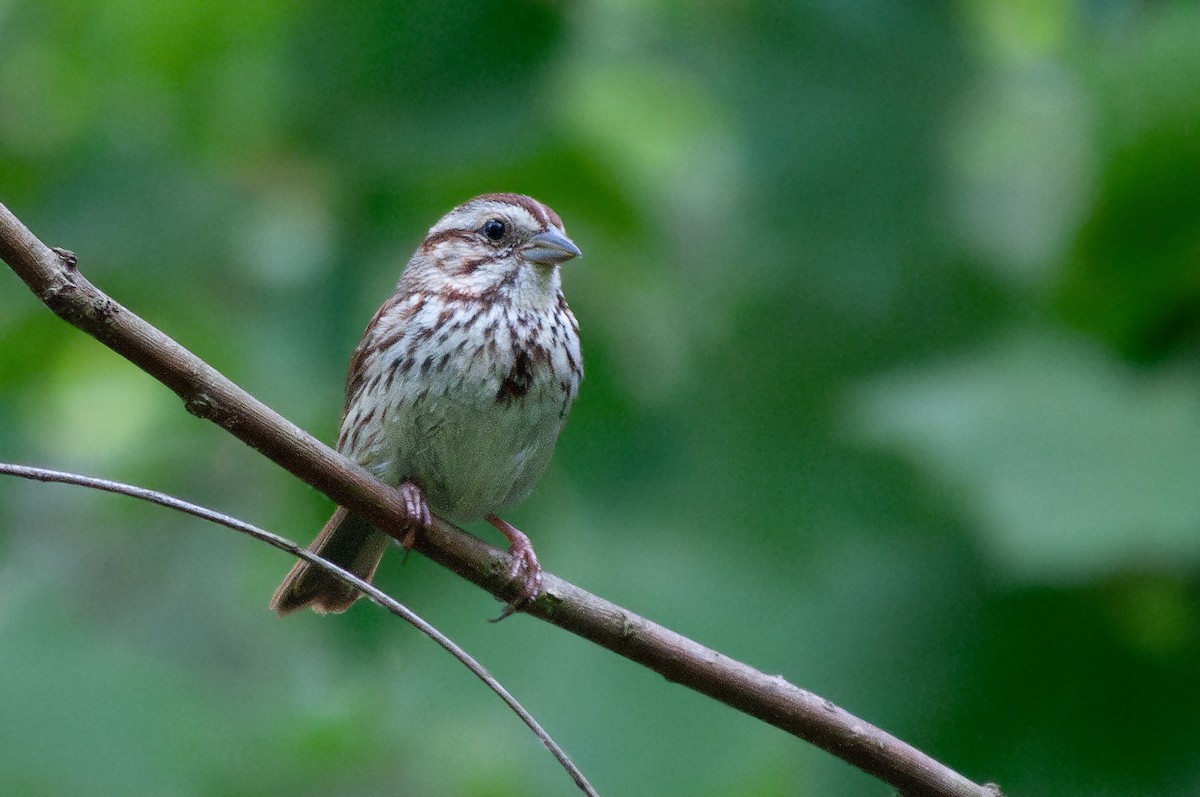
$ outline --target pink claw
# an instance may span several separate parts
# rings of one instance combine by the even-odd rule
[[[510,580],[515,580],[524,568],[525,574],[521,592],[517,596],[494,621],[502,620],[520,609],[536,598],[541,588],[542,570],[531,543],[527,536],[510,524],[490,512],[485,519],[505,536],[510,543],[509,552],[511,559],[509,573]]]
[[[401,496],[405,503],[405,510],[410,522],[402,543],[406,551],[406,556],[415,543],[417,531],[423,527],[428,527],[431,523],[431,514],[421,489],[413,481],[405,480],[399,486]]]

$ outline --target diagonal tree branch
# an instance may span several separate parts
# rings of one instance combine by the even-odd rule
[[[51,310],[141,368],[178,394],[189,412],[217,424],[293,474],[389,534],[403,537],[405,512],[399,494],[265,406],[186,349],[97,289],[75,268],[72,254],[48,248],[0,203],[0,256]],[[779,676],[767,675],[545,572],[542,595],[525,612],[592,641],[681,684],[800,737],[889,784],[910,797],[998,797],[998,787],[978,785],[911,746]],[[507,555],[437,517],[429,529],[418,535],[415,549],[506,602],[517,596],[521,584],[508,581]]]
[[[284,538],[241,520],[160,492],[124,483],[42,468],[0,463],[0,473],[38,481],[75,485],[140,499],[222,525],[299,557],[362,591],[367,598],[409,623],[453,656],[499,697],[550,751],[584,794],[595,797],[598,793],[570,758],[520,702],[475,659],[463,649],[410,609],[371,584]]]

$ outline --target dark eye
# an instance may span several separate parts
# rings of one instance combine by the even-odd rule
[[[506,232],[506,226],[504,222],[498,219],[490,219],[483,225],[482,230],[485,236],[490,240],[494,242],[500,241],[504,236]]]

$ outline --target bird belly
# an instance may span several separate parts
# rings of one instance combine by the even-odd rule
[[[565,409],[573,395],[564,396],[560,382],[548,373],[535,378],[526,395],[506,398],[502,393],[503,377],[496,375],[482,381],[475,390],[464,390],[461,384],[430,385],[415,394],[402,390],[399,404],[383,415],[385,419],[356,458],[385,483],[396,484],[408,478],[420,486],[433,513],[462,524],[515,505],[528,496],[549,463],[565,418]]]
[[[456,522],[467,522],[514,505],[526,498],[549,463],[562,423],[555,405],[548,408],[531,403],[519,407],[496,404],[484,407],[447,398],[431,407],[414,425],[420,427],[407,456],[410,463],[411,476],[423,489],[431,509],[436,513]]]

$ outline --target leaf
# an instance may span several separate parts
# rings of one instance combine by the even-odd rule
[[[962,501],[962,507],[995,563],[1020,579],[1053,582],[1093,579],[1115,571],[1146,568],[1183,569],[1200,559],[1200,403],[1200,384],[1195,373],[1135,371],[1091,344],[1044,333],[1011,338],[979,354],[876,380],[864,389],[855,422],[867,439],[894,448]]]

